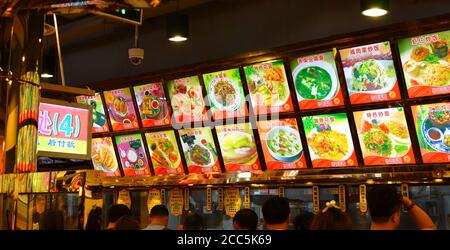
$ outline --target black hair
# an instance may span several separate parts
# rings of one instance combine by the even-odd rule
[[[313,213],[306,211],[302,211],[293,219],[294,229],[297,230],[308,230],[315,215]]]
[[[108,213],[108,223],[114,223],[121,217],[125,215],[131,215],[131,211],[126,205],[122,204],[115,204],[110,207]]]
[[[334,207],[330,207],[324,212],[320,211],[319,213],[315,215],[311,223],[310,229],[313,230],[353,230],[353,224],[349,216],[344,212],[339,209]]]
[[[254,230],[256,230],[258,223],[258,216],[253,210],[245,208],[244,209],[240,209],[235,215],[233,219],[233,222],[238,224],[239,225],[241,229]]]
[[[90,210],[85,227],[85,230],[101,230],[102,226],[101,220],[102,216],[102,210],[100,207],[96,207]]]
[[[151,209],[150,216],[151,217],[164,217],[169,216],[169,214],[168,210],[165,205],[156,205]]]
[[[288,219],[290,214],[289,201],[287,198],[281,197],[276,196],[276,197],[271,198],[264,203],[262,207],[262,211],[264,219],[264,221],[268,224],[280,224],[286,222]]]
[[[184,216],[183,229],[186,230],[203,230],[204,228],[204,224],[202,216],[196,213],[191,213],[193,214],[188,214],[185,218]]]
[[[369,212],[373,221],[377,223],[382,223],[387,222],[392,215],[400,209],[402,197],[397,191],[396,186],[388,185],[376,185],[368,189],[367,194],[367,203]]]
[[[130,215],[125,215],[121,217],[117,220],[114,230],[139,230],[140,228],[139,222],[132,216]]]

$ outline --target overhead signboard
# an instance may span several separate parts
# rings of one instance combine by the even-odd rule
[[[91,106],[82,104],[72,103],[42,98],[39,107],[38,138],[38,144],[37,148],[39,156],[74,159],[90,160],[91,156],[90,152],[91,148],[91,134],[92,110]]]

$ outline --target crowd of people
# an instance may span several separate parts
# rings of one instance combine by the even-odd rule
[[[424,230],[431,230],[435,229],[434,223],[424,210],[423,210],[410,199],[399,194],[394,186],[384,185],[377,185],[367,190],[367,202],[369,213],[371,217],[371,230],[393,230],[399,227],[401,208],[408,212],[416,224],[417,229]],[[355,229],[354,225],[349,215],[345,212],[333,200],[326,203],[324,208],[315,214],[304,211],[299,214],[292,219],[294,229],[299,230],[351,230]],[[125,205],[118,204],[112,206],[108,212],[108,222],[107,229],[112,230],[168,230],[169,212],[165,205],[157,205],[152,208],[149,215],[149,223],[145,228],[141,228],[139,222],[131,214],[131,210]],[[267,230],[288,230],[291,219],[291,213],[288,199],[283,197],[272,197],[265,202],[262,207],[263,222],[263,228]],[[245,208],[238,211],[233,218],[233,228],[236,230],[258,230],[258,215],[251,209]],[[202,230],[206,229],[202,216],[196,213],[190,213],[182,216],[178,230]],[[88,221],[86,225],[87,230],[101,229],[101,212],[98,208],[91,211],[88,217]]]

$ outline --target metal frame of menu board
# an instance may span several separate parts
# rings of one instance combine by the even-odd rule
[[[88,130],[87,133],[88,136],[87,139],[87,150],[86,154],[80,154],[60,153],[44,151],[38,151],[36,155],[40,156],[56,158],[73,159],[87,160],[91,160],[91,148],[92,130],[92,126],[87,125]],[[92,108],[90,105],[75,103],[77,102],[67,102],[59,100],[43,98],[40,98],[40,103],[45,103],[81,109],[87,110],[89,112],[88,117],[88,124],[92,124]]]
[[[327,169],[321,169],[318,173],[322,174],[368,173],[373,172],[428,171],[448,169],[448,163],[423,164],[411,109],[413,105],[443,102],[448,99],[448,95],[443,94],[412,99],[408,98],[398,47],[398,39],[447,30],[450,25],[450,14],[417,20],[378,28],[320,39],[281,47],[273,49],[246,53],[232,58],[210,62],[201,63],[124,78],[91,84],[90,86],[102,90],[116,89],[158,81],[162,81],[171,115],[173,113],[166,81],[174,79],[191,76],[198,76],[202,89],[202,94],[206,98],[206,88],[201,74],[234,68],[239,69],[245,96],[249,94],[247,82],[244,73],[243,67],[257,63],[279,60],[283,61],[289,88],[294,108],[293,112],[280,113],[277,118],[296,118],[298,125],[300,136],[308,168],[299,170],[299,174],[315,172],[319,169],[312,169],[310,155],[301,117],[310,115],[329,114],[343,112],[347,114],[349,124],[358,163],[357,167],[335,167]],[[351,105],[342,65],[338,51],[341,49],[384,41],[389,41],[395,70],[401,96],[400,100]],[[353,112],[392,107],[403,107],[416,163],[412,164],[365,166],[357,133]],[[289,62],[294,58],[324,52],[334,50],[336,67],[344,102],[344,106],[305,110],[299,110],[298,101],[295,92],[295,87]],[[172,125],[166,125],[143,129],[139,116],[139,123],[140,129],[95,134],[94,137],[113,136],[113,142],[116,135],[151,132],[166,130],[175,130],[179,150],[181,145],[177,129],[172,129]],[[247,103],[249,116],[243,118],[236,118],[226,119],[227,122],[249,122],[249,117],[257,117],[258,121],[267,119],[260,115],[256,116],[250,99]],[[263,171],[266,170],[266,166],[259,136],[255,126],[253,132]],[[213,127],[212,132],[222,171],[225,169],[216,131]],[[205,103],[207,110],[208,118],[206,122],[208,126],[219,124],[225,120],[213,120],[207,97]],[[171,123],[178,126],[187,125],[194,127],[201,127],[204,122],[178,123],[173,119]],[[186,173],[188,173],[184,156],[182,162]],[[134,92],[131,88],[135,108],[137,108]],[[107,119],[110,125],[108,110],[105,109]],[[147,155],[151,161],[148,152],[148,145],[145,145]]]

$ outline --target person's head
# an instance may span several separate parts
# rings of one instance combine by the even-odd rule
[[[286,198],[277,196],[269,199],[263,205],[262,210],[263,216],[267,229],[272,230],[287,230],[289,225],[290,215],[289,201]]]
[[[155,205],[151,210],[149,216],[150,220],[150,224],[158,225],[167,226],[169,218],[169,214],[168,210],[165,205]]]
[[[296,230],[308,230],[315,215],[313,213],[306,211],[302,211],[301,213],[296,216],[293,220],[294,228]]]
[[[100,230],[102,227],[101,218],[102,220],[102,209],[99,207],[94,207],[89,213],[86,224],[85,229],[86,230]]]
[[[191,213],[193,214],[188,214],[188,215],[184,217],[183,228],[183,230],[203,230],[204,228],[204,224],[202,216],[196,213]]]
[[[367,202],[369,213],[371,216],[372,224],[381,225],[385,228],[389,228],[393,229],[397,228],[400,223],[400,206],[401,208],[402,195],[398,193],[395,186],[387,185],[377,185],[368,189],[367,194]]]
[[[126,205],[120,204],[115,204],[110,207],[108,213],[108,228],[113,228],[118,219],[125,215],[131,215],[131,211]]]
[[[311,223],[310,229],[313,230],[352,230],[353,226],[352,222],[349,216],[338,207],[335,205],[335,201],[327,202],[326,207],[317,214],[314,217]]]
[[[133,217],[130,215],[124,215],[117,220],[115,224],[115,230],[139,230],[140,228],[139,222]]]
[[[234,215],[233,222],[234,229],[239,230],[256,230],[258,223],[258,216],[253,210],[245,208],[240,210]]]

